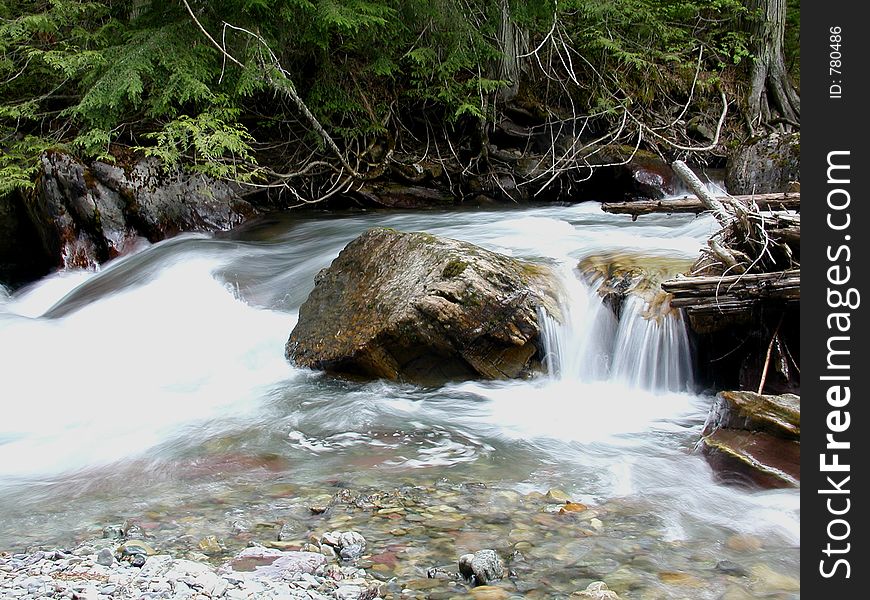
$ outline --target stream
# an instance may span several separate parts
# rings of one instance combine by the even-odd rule
[[[226,235],[181,235],[109,263],[96,273],[79,271],[57,273],[13,294],[0,293],[0,550],[70,546],[113,525],[139,528],[156,549],[219,563],[253,541],[302,545],[311,533],[354,528],[369,540],[367,566],[400,597],[451,597],[448,583],[425,576],[429,567],[454,565],[459,554],[491,546],[507,559],[516,576],[504,585],[529,598],[565,597],[594,579],[604,579],[624,599],[799,598],[799,490],[753,491],[721,483],[694,449],[712,399],[693,382],[690,338],[679,318],[646,321],[641,304],[627,301],[618,321],[575,271],[580,259],[624,252],[692,262],[716,225],[711,217],[649,215],[635,222],[587,204],[486,210],[295,214],[264,217]],[[347,381],[292,367],[284,358],[284,345],[315,277],[354,236],[375,225],[462,239],[512,256],[551,263],[563,272],[565,324],[546,323],[549,375],[529,380],[455,383],[432,389],[397,383]],[[559,513],[551,498],[563,495],[588,508],[575,514]]]

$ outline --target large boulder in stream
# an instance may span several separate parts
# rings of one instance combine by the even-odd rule
[[[749,482],[766,487],[784,487],[800,485],[800,397],[793,394],[765,395],[744,391],[726,391],[718,394],[708,416],[699,445],[700,450],[704,453],[715,470],[728,479]]]
[[[314,289],[300,309],[299,320],[286,345],[286,356],[298,365],[343,374],[408,381],[427,384],[451,380],[516,378],[531,372],[540,353],[541,341],[537,310],[541,307],[558,319],[556,279],[547,266],[521,261],[462,242],[421,233],[404,233],[389,229],[372,229],[352,241],[329,266],[316,276]]]

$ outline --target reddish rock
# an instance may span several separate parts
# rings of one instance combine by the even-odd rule
[[[700,444],[702,450],[716,471],[720,473],[725,480],[736,482],[748,482],[765,487],[785,487],[800,486],[800,445],[798,441],[782,439],[766,433],[732,429],[719,429],[701,439]]]

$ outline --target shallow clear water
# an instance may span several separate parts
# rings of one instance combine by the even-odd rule
[[[510,554],[512,533],[528,526],[550,541],[533,544],[542,554],[526,574],[532,580],[552,579],[541,593],[558,595],[569,580],[628,573],[642,582],[636,597],[677,597],[670,571],[690,574],[701,587],[682,590],[692,598],[718,598],[728,586],[752,586],[711,569],[722,558],[796,577],[799,563],[799,500],[797,491],[750,491],[721,484],[693,449],[712,398],[693,390],[686,337],[679,321],[650,325],[629,305],[619,323],[572,270],[580,259],[595,253],[632,250],[645,255],[693,259],[714,226],[709,218],[651,216],[634,222],[587,205],[509,210],[282,216],[265,219],[227,236],[184,235],[106,265],[100,273],[58,273],[12,295],[0,295],[0,549],[69,544],[124,519],[143,523],[158,547],[196,551],[198,539],[215,534],[228,553],[265,534],[258,526],[293,521],[305,533],[351,524],[377,543],[390,537],[370,514],[328,513],[319,522],[305,507],[340,490],[425,489],[419,506],[452,503],[467,513],[458,533],[435,524],[410,532],[429,554],[407,553],[391,573],[398,578],[422,577],[426,567],[450,562],[476,544],[487,542]],[[567,324],[550,332],[554,375],[527,381],[460,383],[431,389],[391,383],[341,381],[290,366],[282,350],[316,274],[355,236],[374,225],[464,239],[514,256],[550,262],[565,274]],[[582,530],[589,540],[580,552],[577,532],[547,519],[546,505],[533,493],[558,488],[594,509],[603,525]],[[578,559],[595,554],[596,567],[578,571]],[[764,597],[793,597],[772,583]],[[745,533],[759,541],[740,549]]]

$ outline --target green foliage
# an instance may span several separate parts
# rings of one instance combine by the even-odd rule
[[[68,111],[87,126],[108,129],[131,115],[141,115],[151,118],[174,116],[181,107],[208,105],[215,97],[209,86],[216,73],[211,51],[205,45],[191,45],[189,24],[173,23],[161,27],[133,32],[123,36],[123,43],[107,48],[102,54],[106,57],[104,68],[93,68],[81,80],[83,94],[79,102]]]
[[[582,112],[613,111],[624,102],[655,108],[664,97],[684,99],[694,79],[700,48],[705,51],[697,88],[703,92],[749,59],[743,2],[739,0],[187,0],[202,25],[244,68],[227,59],[201,32],[181,0],[144,0],[130,4],[113,0],[0,0],[0,190],[29,183],[41,151],[61,144],[85,157],[109,158],[118,144],[137,148],[170,164],[181,163],[215,176],[242,179],[254,176],[258,160],[275,160],[266,148],[319,140],[279,86],[291,86],[340,145],[365,136],[384,134],[389,115],[423,115],[456,127],[495,120],[501,92],[508,85],[501,73],[503,8],[524,33],[529,51],[538,47],[538,55],[525,57],[524,94],[536,102],[567,102]],[[790,2],[786,51],[793,64],[799,64],[799,2]],[[560,100],[547,96],[553,88],[560,89]],[[285,71],[276,76],[276,60]]]
[[[49,140],[38,136],[27,135],[5,143],[4,151],[0,152],[0,196],[18,188],[22,189],[31,187],[38,168],[38,157],[44,152],[55,146]]]
[[[229,178],[241,181],[250,181],[256,173],[250,143],[255,141],[245,128],[233,122],[237,111],[226,109],[202,112],[195,117],[182,115],[169,122],[159,131],[145,134],[146,137],[155,141],[155,146],[140,148],[147,155],[159,158],[167,168],[178,163],[183,159],[189,159],[192,168],[200,172],[219,178]]]
[[[705,59],[702,69],[702,77],[715,77],[722,71],[738,64],[749,56],[748,34],[741,20],[747,11],[741,0],[574,0],[565,4],[562,10],[572,13],[569,33],[576,49],[595,69],[600,76],[585,72],[586,78],[591,81],[599,80],[604,89],[593,89],[592,94],[602,97],[613,94],[649,104],[662,95],[684,93],[694,77],[696,62],[703,47]]]

